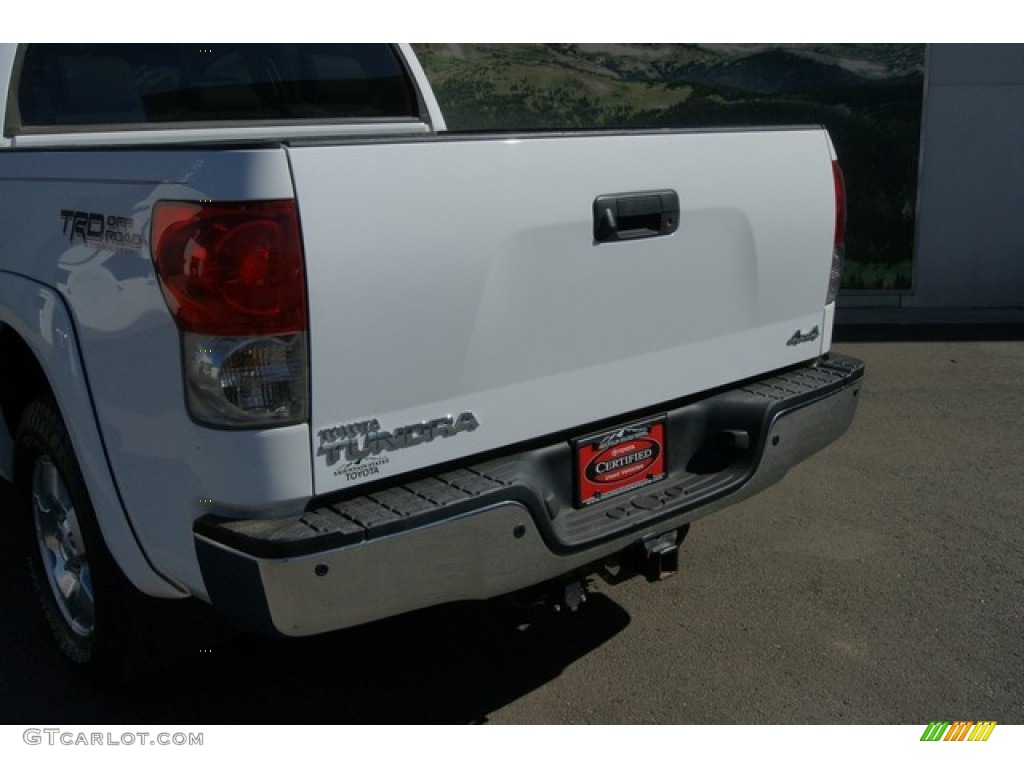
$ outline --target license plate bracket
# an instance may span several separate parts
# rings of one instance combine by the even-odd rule
[[[667,474],[667,442],[666,415],[662,415],[635,422],[573,440],[572,444],[574,460],[574,504],[579,508],[622,495],[662,480]]]

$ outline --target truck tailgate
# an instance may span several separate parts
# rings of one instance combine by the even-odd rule
[[[288,147],[302,227],[309,287],[312,445],[315,493],[322,494],[601,421],[813,358],[822,352],[824,308],[833,242],[835,202],[829,139],[822,129],[472,137],[470,136]],[[621,196],[620,221],[630,207],[640,210],[669,190],[678,196],[678,219],[671,234],[597,242],[594,201],[601,196]]]

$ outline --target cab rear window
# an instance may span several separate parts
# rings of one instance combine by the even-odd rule
[[[17,108],[7,119],[16,132],[35,133],[102,127],[109,128],[163,127],[212,123],[238,124],[314,121],[415,119],[421,115],[416,91],[397,51],[388,44],[35,44],[23,46],[14,102]]]

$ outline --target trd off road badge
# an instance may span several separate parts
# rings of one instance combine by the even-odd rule
[[[100,249],[109,250],[138,250],[142,248],[143,242],[141,233],[137,231],[134,220],[130,217],[65,209],[60,210],[63,233],[71,243],[78,242]]]
[[[666,437],[664,416],[655,419],[630,425],[573,442],[576,464],[576,506],[585,506],[635,490],[663,479],[666,475]]]

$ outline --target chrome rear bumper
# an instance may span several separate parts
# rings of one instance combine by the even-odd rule
[[[633,493],[577,510],[572,503],[572,462],[567,439],[436,476],[414,479],[352,499],[316,504],[300,517],[270,521],[203,517],[194,526],[197,554],[211,602],[223,611],[264,630],[287,635],[308,635],[360,624],[440,603],[492,597],[529,587],[603,560],[623,550],[747,498],[782,478],[790,468],[839,438],[852,422],[863,373],[863,364],[851,358],[836,356],[666,409],[670,466],[667,478]]]

